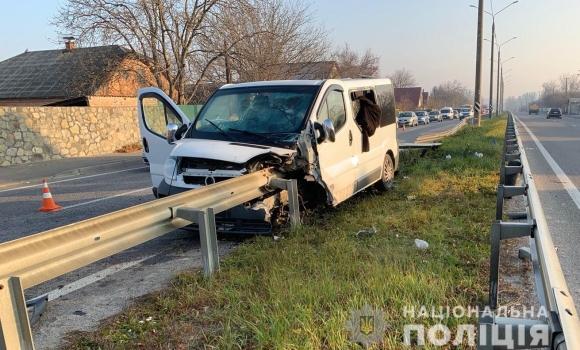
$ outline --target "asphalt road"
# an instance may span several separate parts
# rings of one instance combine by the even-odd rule
[[[575,301],[576,309],[580,311],[580,271],[577,267],[580,262],[580,200],[580,158],[577,153],[580,148],[580,116],[565,116],[561,119],[546,119],[546,115],[526,115],[521,113],[515,115],[519,118],[518,127],[535,183],[537,187],[545,216],[555,245],[558,249],[558,255],[566,280],[569,289]]]
[[[414,143],[417,137],[424,135],[438,133],[446,131],[452,128],[460,122],[457,118],[453,120],[445,120],[442,122],[432,122],[426,125],[420,125],[413,127],[407,126],[405,131],[402,130],[402,128],[398,128],[398,139],[400,143]]]
[[[101,320],[119,313],[136,298],[166,286],[177,273],[184,270],[202,266],[198,234],[183,228],[145,243],[23,291],[27,300],[47,294],[49,301],[47,310],[32,330],[36,349],[55,349],[60,345],[64,335],[70,331],[84,331],[94,329]],[[136,168],[88,175],[53,179],[49,181],[50,191],[56,204],[62,206],[61,210],[41,213],[38,209],[42,204],[42,187],[38,184],[22,184],[0,189],[0,243],[70,224],[153,200],[148,167],[142,166]],[[232,240],[219,240],[219,255],[227,254],[238,243]]]

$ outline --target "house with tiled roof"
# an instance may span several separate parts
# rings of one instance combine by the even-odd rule
[[[424,96],[422,87],[406,87],[404,88],[394,88],[395,102],[398,109],[403,110],[415,110],[423,108],[424,104],[423,97]]]
[[[0,106],[136,106],[137,90],[142,87],[155,85],[148,70],[134,53],[118,45],[80,48],[75,48],[73,41],[69,40],[64,49],[37,51],[29,51],[0,62]]]

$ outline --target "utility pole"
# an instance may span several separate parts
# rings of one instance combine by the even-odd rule
[[[493,75],[494,59],[493,61],[494,55],[494,50],[495,28],[495,22],[494,17],[496,16],[492,16],[492,28],[491,49],[491,58],[490,79],[490,83],[489,104],[489,116],[491,120],[492,114],[491,108],[493,105]]]
[[[568,79],[570,78],[566,77],[565,79],[566,81],[565,90],[566,96],[565,94],[566,101],[567,105],[566,103],[566,107],[565,109],[567,115],[568,113],[569,104],[568,101],[569,101],[568,98]]]
[[[500,77],[501,57],[501,47],[499,47],[498,50],[498,62],[497,77],[497,81],[496,100],[496,117],[499,116],[499,97],[500,81]]]
[[[483,27],[484,5],[484,0],[479,0],[478,13],[478,20],[477,43],[476,66],[475,89],[474,105],[475,107],[475,116],[477,119],[477,124],[479,128],[481,125],[481,115],[480,111],[481,107],[481,80],[482,62],[481,57],[483,45]]]

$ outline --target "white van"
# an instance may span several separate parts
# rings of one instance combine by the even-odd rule
[[[217,90],[208,100],[193,121],[189,121],[171,99],[158,88],[145,88],[138,91],[138,110],[140,131],[145,155],[149,161],[154,195],[158,198],[207,185],[272,166],[288,178],[297,179],[302,198],[317,193],[326,204],[337,205],[354,194],[374,184],[383,191],[392,188],[394,175],[398,168],[399,158],[393,85],[389,79],[362,79],[349,79],[268,81],[226,85]],[[225,213],[222,217],[234,220],[256,219],[255,211],[240,206]],[[270,212],[280,201],[261,198]]]
[[[440,111],[443,120],[444,119],[450,119],[450,120],[454,119],[454,112],[453,108],[449,107],[443,107]]]

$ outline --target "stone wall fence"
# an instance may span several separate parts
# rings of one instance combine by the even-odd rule
[[[0,166],[26,163],[34,161],[87,156],[112,153],[126,146],[141,142],[136,107],[0,107]]]

